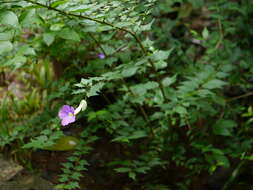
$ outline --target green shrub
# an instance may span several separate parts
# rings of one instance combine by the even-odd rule
[[[0,5],[0,69],[6,73],[19,72],[20,77],[27,86],[24,93],[26,98],[22,100],[13,94],[1,100],[0,117],[0,138],[2,147],[19,141],[18,148],[42,149],[51,145],[63,136],[57,112],[62,104],[77,105],[82,98],[88,101],[88,110],[79,115],[75,125],[83,128],[83,132],[77,135],[81,140],[81,146],[77,146],[68,162],[64,164],[63,173],[60,178],[60,188],[71,189],[79,187],[78,182],[88,163],[82,156],[90,154],[95,141],[99,141],[108,135],[111,143],[121,146],[121,154],[101,163],[112,173],[126,174],[132,180],[132,184],[153,189],[179,188],[184,189],[190,188],[193,179],[201,173],[212,172],[218,167],[234,167],[243,160],[251,158],[251,105],[250,100],[252,85],[251,53],[252,41],[252,22],[249,18],[253,13],[253,4],[250,0],[242,1],[181,0],[165,1],[154,0],[140,1],[127,0],[121,1],[81,1],[62,0],[48,1],[25,0],[21,1],[3,1]],[[167,172],[171,169],[182,171],[174,174],[174,181],[167,184],[162,180],[152,179],[152,173],[159,171]],[[89,135],[95,139],[89,140]],[[98,136],[100,130],[103,135]],[[249,107],[248,112],[244,111]],[[75,175],[71,176],[72,171]]]

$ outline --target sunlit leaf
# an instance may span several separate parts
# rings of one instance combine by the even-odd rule
[[[226,82],[216,79],[214,79],[209,81],[202,86],[205,88],[212,89],[219,88],[223,87],[226,83]]]
[[[57,34],[58,36],[62,38],[67,40],[71,40],[79,42],[80,41],[80,37],[78,33],[76,32],[75,31],[75,30],[69,28],[65,28],[63,29],[58,33]]]
[[[113,169],[117,172],[122,173],[130,172],[132,170],[129,168],[125,168],[121,167],[123,168],[119,168]]]
[[[9,41],[0,41],[0,54],[11,51],[13,48],[13,46],[11,42]]]
[[[0,32],[0,41],[7,41],[12,39],[13,37],[13,32],[9,31],[7,32]]]
[[[67,2],[69,1],[67,0],[56,0],[58,1],[54,1],[50,6],[54,8],[55,8],[61,5],[66,3]]]
[[[55,38],[55,34],[51,33],[44,33],[43,36],[43,40],[47,45],[48,46],[49,46],[53,43]]]
[[[129,77],[133,75],[137,72],[138,68],[139,67],[134,66],[130,66],[130,67],[124,69],[121,73],[123,77]]]
[[[1,12],[0,15],[0,26],[1,24],[5,25],[9,25],[13,27],[17,27],[18,25],[18,18],[14,12],[10,11],[3,11],[5,12]]]

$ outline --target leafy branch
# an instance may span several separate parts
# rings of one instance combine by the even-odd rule
[[[144,119],[149,125],[151,131],[151,135],[154,136],[154,132],[151,124],[147,113],[146,112],[144,107],[143,106],[135,105],[141,112]],[[96,38],[90,33],[88,33],[90,37],[91,37],[101,50],[104,54],[107,57],[106,53],[104,49]],[[131,89],[129,87],[127,83],[124,79],[123,77],[121,80],[126,87],[129,93],[133,96],[135,96],[135,95]],[[104,93],[103,96],[105,96]]]
[[[78,14],[80,15],[67,12],[61,10],[44,4],[31,0],[23,0],[26,2],[31,3],[35,5],[37,5],[41,7],[47,8],[48,10],[52,10],[57,12],[62,15],[69,17],[71,17],[70,16],[84,19],[96,22],[97,23],[98,23],[109,26],[118,30],[123,31],[130,34],[136,41],[140,47],[144,55],[148,55],[148,53],[144,46],[143,45],[140,39],[135,32],[132,31],[121,27],[116,26],[111,23],[104,21],[104,20],[102,21],[98,19],[89,17],[84,15]],[[156,81],[159,85],[159,87],[163,96],[164,100],[167,100],[164,89],[163,85],[157,75],[157,71],[156,71],[154,63],[152,60],[148,59],[148,61],[151,65],[153,72],[156,73]]]

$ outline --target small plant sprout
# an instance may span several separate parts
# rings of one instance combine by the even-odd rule
[[[61,120],[61,125],[64,126],[68,125],[69,124],[75,122],[76,118],[75,116],[81,111],[84,111],[87,107],[87,102],[84,100],[82,100],[77,108],[75,109],[71,106],[67,105],[63,105],[58,114],[58,116]]]

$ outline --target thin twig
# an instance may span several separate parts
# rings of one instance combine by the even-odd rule
[[[224,34],[223,36],[223,31],[221,21],[219,17],[218,22],[218,24],[220,36],[218,41],[215,47],[215,49],[218,49],[220,46],[222,42],[223,38]]]
[[[245,97],[252,96],[253,95],[253,91],[242,95],[241,95],[231,98],[227,100],[226,101],[226,102],[230,102],[238,99],[245,98]]]

